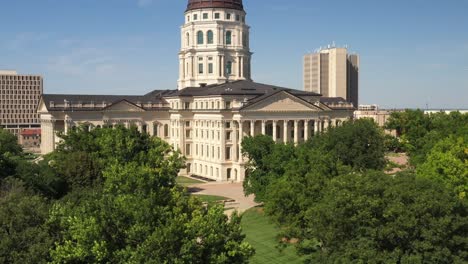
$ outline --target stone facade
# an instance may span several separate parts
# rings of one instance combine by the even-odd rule
[[[276,142],[298,144],[327,129],[331,126],[335,126],[352,117],[354,109],[345,99],[325,97],[319,94],[258,83],[250,81],[250,52],[247,45],[242,45],[243,40],[232,37],[233,47],[215,42],[214,47],[204,45],[196,45],[190,40],[190,47],[185,46],[186,33],[192,35],[201,29],[205,38],[208,30],[213,30],[216,41],[224,40],[226,30],[232,30],[238,36],[244,35],[244,41],[248,38],[248,27],[244,24],[245,14],[240,0],[228,0],[210,1],[190,0],[186,14],[186,22],[182,29],[182,50],[180,54],[181,65],[178,90],[154,91],[141,96],[93,95],[56,95],[46,94],[42,97],[38,110],[41,115],[42,133],[42,153],[52,152],[60,139],[57,132],[67,133],[70,128],[81,125],[87,126],[91,129],[98,127],[112,127],[116,125],[137,126],[140,131],[163,139],[187,157],[187,168],[181,171],[181,175],[195,175],[218,181],[244,181],[246,160],[241,155],[241,144],[244,138],[261,134],[271,136]],[[212,56],[215,71],[213,75],[187,73],[187,69],[193,69],[195,64],[185,67],[188,57],[208,64]],[[230,21],[213,21],[217,12],[227,19],[226,14],[232,14]],[[226,61],[232,60],[234,66],[230,75],[226,73],[227,66]],[[192,22],[196,13],[198,22]],[[236,8],[222,8],[231,5]]]

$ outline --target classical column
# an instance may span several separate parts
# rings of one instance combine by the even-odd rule
[[[277,142],[277,122],[275,119],[273,122],[273,136],[272,134],[274,142]]]
[[[255,120],[252,120],[250,123],[250,136],[253,137],[255,136]]]
[[[244,61],[243,63],[244,59],[243,57],[240,57],[240,63],[239,61],[240,65],[240,76],[238,77],[243,78],[244,74],[244,68],[243,70]]]
[[[232,122],[233,126],[233,131],[231,135],[231,138],[233,142],[233,148],[232,152],[234,156],[232,158],[233,161],[237,161],[238,159],[238,155],[239,151],[238,150],[239,146],[238,144],[237,127],[237,123],[234,121]]]
[[[221,56],[221,69],[222,77],[225,77],[225,57],[223,56]]]
[[[180,120],[178,121],[179,125],[179,148],[182,154],[184,155],[186,154],[185,145],[185,122],[182,120]]]
[[[284,121],[283,134],[283,143],[286,144],[288,143],[288,126],[289,120],[284,120],[283,123]]]
[[[324,129],[322,130],[327,131],[329,126],[329,121],[327,118],[324,122]]]
[[[47,154],[55,150],[55,120],[51,119],[41,119],[41,129],[42,133],[41,140],[41,153],[43,154]]]
[[[260,121],[262,122],[262,129],[261,127],[262,131],[262,135],[266,135],[266,121],[264,120]]]
[[[317,135],[319,134],[319,121],[320,120],[316,119],[314,121],[314,134]]]
[[[311,120],[304,120],[304,141],[307,141],[309,138],[309,121]]]
[[[243,121],[239,120],[239,146],[238,151],[239,149],[239,154],[238,159],[239,157],[239,162],[243,161],[242,160],[242,149],[241,145],[243,140]]]
[[[226,128],[225,121],[221,121],[220,124],[221,122],[221,144],[220,149],[221,153],[220,154],[222,163],[226,161],[225,153],[226,155],[226,133],[225,126]]]
[[[294,122],[294,143],[297,144],[298,144],[299,140],[299,122],[300,121],[296,120]]]

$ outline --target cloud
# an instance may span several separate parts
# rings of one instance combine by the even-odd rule
[[[77,48],[60,55],[51,58],[46,66],[51,71],[70,76],[84,76],[98,74],[112,74],[117,67],[112,56],[108,56],[101,50],[94,48]]]
[[[153,2],[153,0],[138,0],[137,3],[138,6],[141,7],[145,7],[151,5]]]

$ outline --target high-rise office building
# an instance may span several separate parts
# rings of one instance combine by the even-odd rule
[[[15,71],[0,71],[0,127],[8,130],[14,134],[19,136],[22,129],[29,128],[40,128],[39,114],[37,112],[37,107],[43,91],[43,79],[41,76],[33,75],[23,75],[19,74]]]
[[[359,76],[359,56],[355,54],[348,54],[347,48],[341,48],[331,47],[333,48],[320,49],[317,53],[308,54],[304,56],[303,72],[304,90],[321,94],[325,97],[340,97],[352,103],[356,107],[358,106]]]

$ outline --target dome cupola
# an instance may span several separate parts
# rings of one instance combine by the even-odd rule
[[[187,10],[185,11],[195,10],[193,9],[212,8],[222,8],[239,10],[243,11],[243,5],[242,0],[190,0],[188,1]]]

